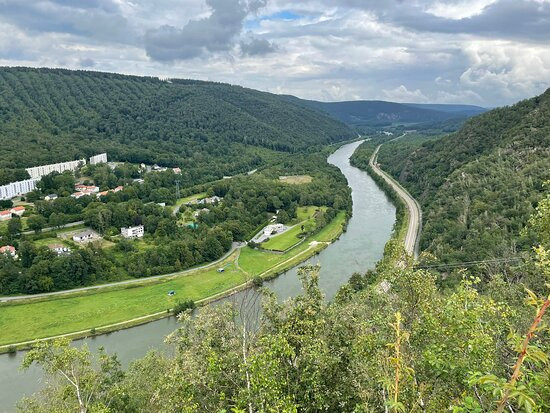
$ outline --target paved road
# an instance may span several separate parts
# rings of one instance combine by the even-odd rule
[[[408,191],[404,188],[396,181],[379,167],[377,163],[377,158],[379,150],[382,145],[379,145],[375,150],[370,159],[369,163],[373,170],[389,184],[393,187],[393,188],[404,201],[408,207],[410,217],[407,232],[405,239],[405,249],[407,253],[417,258],[419,251],[419,241],[422,219],[422,214],[420,206],[416,200],[410,195]],[[402,135],[395,139],[402,137]]]
[[[42,232],[46,232],[57,231],[64,228],[68,228],[84,224],[84,221],[75,221],[77,222],[72,222],[61,226],[59,227],[51,227],[44,228],[40,231]],[[26,235],[35,234],[35,230],[28,230],[21,233],[22,235]],[[1,236],[0,239],[2,238]]]
[[[229,257],[236,249],[241,248],[247,244],[234,242],[230,250],[223,256],[217,260],[203,265],[179,272],[159,275],[110,283],[93,286],[79,288],[68,290],[63,290],[54,292],[37,294],[20,296],[16,296],[0,297],[0,302],[14,301],[19,300],[33,298],[53,296],[76,292],[91,290],[100,290],[108,287],[138,283],[145,281],[186,274],[197,270],[209,268],[214,266]]]

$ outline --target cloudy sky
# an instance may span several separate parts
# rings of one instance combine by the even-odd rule
[[[308,0],[304,1],[274,0],[0,0],[0,65],[48,67],[62,67],[164,77],[178,77],[222,81],[277,93],[286,93],[317,100],[379,99],[406,102],[468,103],[489,106],[508,104],[540,93],[550,86],[550,0]]]

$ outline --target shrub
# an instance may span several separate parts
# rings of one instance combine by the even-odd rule
[[[176,303],[172,311],[176,316],[185,311],[189,309],[194,309],[196,306],[194,301],[192,300],[186,300],[184,301],[180,301]]]

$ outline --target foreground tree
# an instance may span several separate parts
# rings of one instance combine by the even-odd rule
[[[23,368],[28,368],[34,363],[41,367],[46,377],[47,387],[32,398],[23,400],[19,406],[20,410],[26,412],[73,412],[77,411],[81,413],[96,412],[110,412],[109,406],[117,391],[117,385],[123,377],[117,358],[108,356],[100,349],[98,360],[94,362],[86,345],[80,348],[70,346],[69,339],[60,339],[49,343],[41,343],[26,354],[23,363]]]

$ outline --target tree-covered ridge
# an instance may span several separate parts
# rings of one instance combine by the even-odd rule
[[[421,241],[421,248],[435,254],[440,260],[458,262],[496,257],[507,257],[530,247],[534,240],[528,232],[522,231],[530,215],[545,192],[542,183],[550,177],[550,90],[541,96],[521,102],[513,106],[497,109],[469,120],[461,130],[454,134],[422,142],[404,139],[382,145],[378,159],[383,168],[400,180],[422,204],[424,226]]]
[[[169,166],[179,166],[191,171],[193,176],[222,176],[253,169],[270,150],[292,152],[308,150],[312,147],[352,138],[353,134],[347,127],[323,114],[286,101],[276,95],[225,84],[184,80],[162,81],[156,78],[81,71],[0,67],[0,137],[4,150],[0,158],[0,177],[4,183],[18,176],[13,170],[35,165],[76,159],[106,150],[112,160],[153,163]]]

